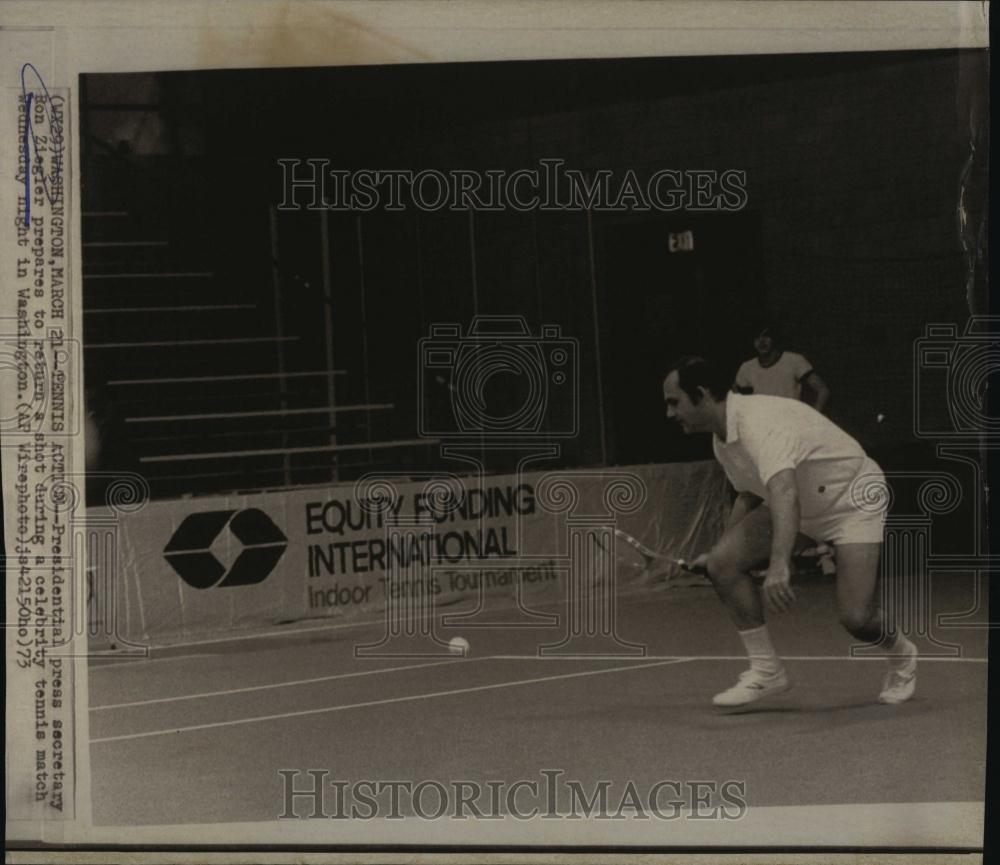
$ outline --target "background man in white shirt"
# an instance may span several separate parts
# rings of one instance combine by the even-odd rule
[[[917,650],[908,639],[887,629],[876,596],[886,497],[871,494],[885,486],[884,475],[853,438],[804,402],[769,396],[732,394],[726,373],[702,358],[684,357],[667,373],[663,388],[668,418],[679,422],[685,433],[712,432],[714,452],[738,494],[723,534],[713,548],[693,562],[706,566],[714,588],[734,621],[752,664],[735,685],[714,697],[716,706],[740,706],[787,690],[791,685],[765,625],[765,607],[776,614],[788,610],[796,599],[790,583],[792,554],[799,536],[835,544],[837,567],[837,605],[841,623],[857,640],[878,645],[888,654],[888,668],[879,698],[882,703],[899,703],[911,698],[915,688]],[[755,585],[750,571],[768,562],[762,587]]]
[[[760,329],[753,340],[757,356],[746,361],[740,366],[734,384],[738,393],[779,396],[798,400],[802,399],[803,384],[807,386],[810,398],[807,402],[822,413],[831,393],[826,384],[803,355],[783,349],[778,330],[772,324]],[[809,551],[804,551],[804,555],[814,555],[823,573],[828,576],[835,575],[836,567],[830,550],[823,543]]]
[[[771,325],[762,329],[754,338],[754,345],[757,355],[742,364],[737,373],[735,384],[738,392],[785,397],[798,400],[802,398],[802,386],[806,385],[812,393],[811,405],[818,411],[822,412],[830,396],[829,388],[802,354],[783,350],[777,332]]]

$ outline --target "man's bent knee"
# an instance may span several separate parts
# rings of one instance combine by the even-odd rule
[[[862,609],[840,610],[840,622],[845,629],[852,633],[868,633],[874,628],[878,628],[880,624],[879,616],[870,608]]]

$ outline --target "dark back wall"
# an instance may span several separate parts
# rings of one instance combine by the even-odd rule
[[[804,352],[833,390],[829,414],[873,449],[912,440],[913,344],[929,322],[963,322],[983,290],[980,276],[969,281],[957,210],[964,174],[967,213],[973,223],[982,204],[973,192],[979,164],[967,163],[977,127],[969,119],[987,67],[982,53],[930,53],[618,62],[472,65],[460,71],[447,67],[156,75],[178,130],[150,153],[127,157],[148,187],[176,190],[178,178],[196,202],[174,200],[165,219],[196,243],[204,225],[218,273],[264,299],[272,289],[267,208],[281,199],[280,157],[329,158],[336,167],[517,169],[557,157],[573,168],[647,174],[662,168],[746,171],[748,207],[720,231],[745,241],[711,249],[713,263],[732,257],[688,326],[665,333],[657,346],[654,319],[639,321],[642,345],[631,345],[613,314],[629,289],[613,256],[624,238],[684,227],[686,215],[478,212],[332,214],[328,225],[333,267],[335,365],[351,367],[337,397],[397,404],[381,435],[411,435],[416,431],[417,342],[434,322],[468,322],[474,314],[522,314],[532,326],[553,322],[581,345],[581,435],[565,444],[567,464],[671,459],[704,453],[703,445],[682,442],[665,427],[658,388],[659,369],[670,356],[699,343],[749,357],[753,313],[764,308],[784,325],[791,348]],[[303,333],[313,363],[321,354],[320,246],[316,214],[296,214],[279,218],[288,328]],[[615,405],[616,384],[630,363],[640,365],[644,381]],[[122,193],[93,182],[92,199]]]

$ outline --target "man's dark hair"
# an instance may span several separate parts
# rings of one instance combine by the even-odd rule
[[[756,340],[761,334],[766,333],[771,339],[773,344],[776,348],[783,346],[783,341],[780,327],[771,321],[763,321],[758,323],[758,326],[753,330],[752,339]]]
[[[731,388],[733,375],[718,364],[699,356],[687,355],[680,358],[670,365],[666,372],[665,377],[676,371],[679,377],[679,387],[688,394],[693,404],[698,404],[702,398],[698,388],[703,387],[717,400],[725,399]]]

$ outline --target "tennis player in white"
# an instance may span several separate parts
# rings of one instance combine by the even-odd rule
[[[825,541],[835,545],[837,569],[837,602],[841,624],[860,642],[879,645],[886,653],[888,666],[878,700],[892,705],[909,699],[915,690],[917,649],[909,640],[886,629],[876,595],[884,520],[884,496],[870,495],[885,483],[881,470],[854,439],[806,403],[780,397],[729,393],[731,379],[703,358],[687,357],[675,363],[662,385],[668,418],[679,422],[685,433],[712,432],[714,452],[738,494],[723,534],[711,550],[693,561],[706,566],[715,590],[732,617],[750,659],[750,667],[734,686],[713,697],[717,707],[741,706],[787,690],[791,686],[783,664],[772,643],[765,620],[765,608],[776,613],[787,611],[796,599],[790,583],[792,554],[798,543]],[[749,572],[768,563],[762,587],[758,588]]]

